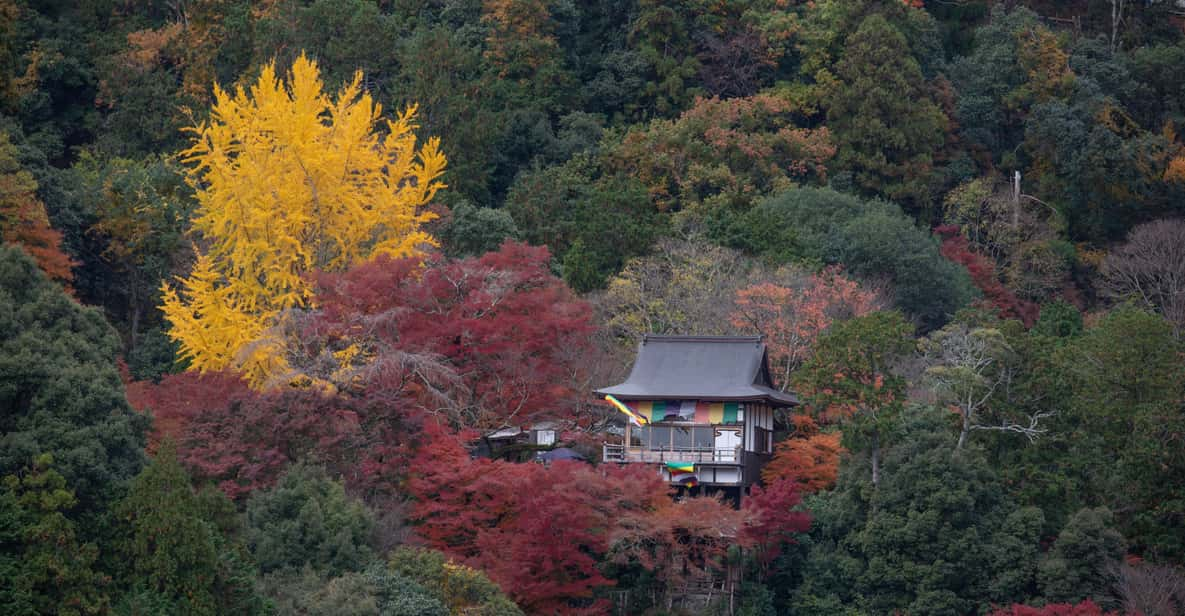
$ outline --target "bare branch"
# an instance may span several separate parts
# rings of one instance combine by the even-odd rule
[[[1185,329],[1185,220],[1162,220],[1136,226],[1130,234],[1127,243],[1111,252],[1103,264],[1104,293],[1118,300],[1135,299],[1147,307],[1160,313],[1174,325],[1175,332],[1179,338]]]
[[[1028,425],[1016,423],[1011,423],[1005,420],[999,425],[972,425],[969,429],[974,430],[1003,431],[1018,433],[1024,435],[1031,443],[1037,441],[1040,436],[1048,432],[1048,429],[1039,427],[1041,420],[1055,416],[1057,412],[1051,411],[1045,411],[1026,416],[1029,421]]]

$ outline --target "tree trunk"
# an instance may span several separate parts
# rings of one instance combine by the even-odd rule
[[[1012,191],[1012,226],[1014,231],[1019,230],[1020,197],[1021,193],[1020,191],[1021,175],[1020,171],[1015,171],[1014,175]]]
[[[130,323],[130,349],[134,349],[138,345],[139,339],[139,325],[141,318],[141,308],[137,300],[132,309]]]
[[[1117,49],[1119,29],[1123,18],[1124,5],[1127,0],[1111,0],[1111,26],[1110,49],[1113,54]]]
[[[970,424],[969,413],[964,412],[962,419],[962,426],[957,444],[956,449],[961,449],[964,445],[967,439],[970,428]]]
[[[880,475],[880,455],[879,432],[873,431],[871,441],[871,462],[872,482],[875,489],[879,485]]]

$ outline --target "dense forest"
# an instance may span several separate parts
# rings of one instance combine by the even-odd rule
[[[0,562],[2,614],[348,614],[361,615],[666,614],[1168,616],[1185,613],[1185,142],[1185,11],[1178,1],[1079,0],[0,0]],[[774,381],[803,403],[777,416],[772,459],[740,504],[667,484],[651,468],[600,462],[601,446],[628,419],[590,393],[621,380],[645,334],[763,335]],[[489,454],[490,432],[545,423],[588,460],[534,464],[531,445]],[[736,592],[692,605],[688,588],[726,575]]]

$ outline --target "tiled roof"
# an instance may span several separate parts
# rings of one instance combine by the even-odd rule
[[[770,379],[765,346],[760,337],[682,336],[664,336],[648,335],[643,338],[631,373],[625,382],[595,391],[600,395],[609,394],[621,399],[693,399],[735,401],[765,401],[777,406],[794,406],[798,400],[792,393],[777,391]]]

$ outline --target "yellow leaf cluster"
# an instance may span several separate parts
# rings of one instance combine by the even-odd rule
[[[192,225],[204,245],[190,276],[182,280],[180,293],[165,283],[163,310],[172,327],[170,333],[194,368],[203,371],[233,367],[241,370],[257,385],[284,369],[280,342],[265,340],[266,333],[286,311],[308,307],[312,292],[306,274],[316,270],[339,270],[382,253],[398,257],[416,254],[423,245],[436,243],[420,226],[436,215],[423,210],[443,184],[438,181],[447,163],[436,137],[417,147],[414,105],[378,130],[382,109],[361,87],[361,72],[332,99],[324,93],[316,63],[303,55],[295,61],[287,81],[278,79],[274,65],[265,66],[255,84],[230,93],[216,87],[209,121],[188,129],[195,135],[193,146],[181,153],[199,202]]]

